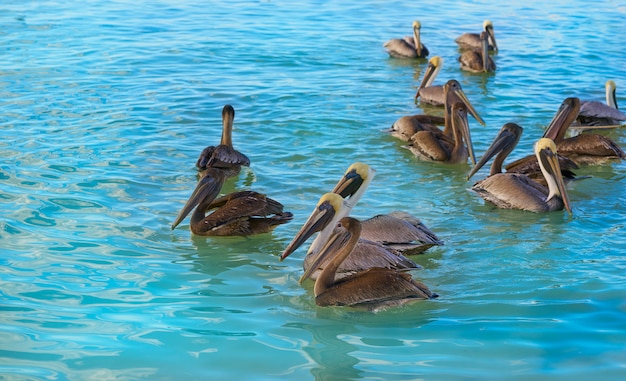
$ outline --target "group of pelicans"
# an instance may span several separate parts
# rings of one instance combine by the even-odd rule
[[[485,125],[456,80],[450,80],[441,86],[433,86],[432,82],[441,68],[441,59],[436,56],[429,60],[428,68],[415,96],[418,100],[443,107],[444,117],[423,114],[406,116],[395,121],[389,131],[394,136],[407,142],[406,147],[420,160],[467,164],[468,157],[473,165],[468,175],[468,180],[493,158],[489,176],[473,185],[472,190],[496,207],[541,212],[563,210],[572,211],[565,184],[576,178],[573,171],[581,165],[601,164],[607,161],[626,159],[626,155],[619,145],[606,136],[586,132],[566,138],[566,132],[571,125],[614,125],[626,121],[626,116],[617,109],[614,81],[607,81],[606,88],[607,105],[593,101],[581,101],[577,98],[566,98],[540,139],[535,144],[533,154],[502,167],[505,160],[519,142],[523,129],[515,123],[506,123],[478,162],[474,155],[468,121],[468,113]],[[280,256],[282,261],[316,234],[303,261],[304,272],[299,282],[313,278],[315,301],[320,306],[342,305],[374,310],[438,296],[414,278],[406,271],[420,267],[408,257],[444,243],[417,218],[404,212],[377,215],[362,221],[350,216],[350,212],[362,196],[375,175],[375,170],[364,163],[358,162],[352,164],[331,191],[322,196],[309,217]],[[279,225],[291,221],[294,216],[277,201],[252,190],[237,191],[218,198],[226,179],[237,176],[243,166],[250,166],[249,158],[232,147],[232,131],[235,112],[232,106],[225,105],[222,112],[222,137],[219,145],[204,148],[196,163],[200,178],[196,187],[172,225],[172,230],[191,213],[190,229],[193,234],[209,236],[251,235],[269,232]],[[456,40],[463,53],[459,59],[462,70],[471,61],[480,61],[483,68],[477,71],[496,70],[489,53],[498,50],[492,23],[486,20],[481,34],[464,34]],[[430,54],[420,39],[420,22],[413,22],[413,36],[391,40],[384,45],[392,57],[423,58]]]

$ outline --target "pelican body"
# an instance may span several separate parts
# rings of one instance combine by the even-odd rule
[[[548,185],[547,189],[525,175],[513,173],[496,173],[476,183],[471,189],[479,194],[482,198],[500,208],[517,209],[534,212],[545,212],[566,209],[571,215],[571,207],[560,170],[556,152],[556,146],[552,140],[542,137],[535,145],[535,152],[544,177]]]
[[[461,50],[478,50],[482,48],[482,44],[481,39],[479,33],[465,33],[455,39],[455,41],[458,45]],[[498,50],[493,24],[490,20],[485,20],[483,23],[483,32],[487,33],[488,39],[488,50],[490,51],[497,52]]]
[[[443,245],[442,241],[418,219],[407,213],[401,212],[393,212],[387,215],[377,215],[363,222],[361,238],[357,244],[359,248],[343,262],[339,270],[340,274],[350,273],[372,267],[381,267],[399,269],[415,268],[419,266],[404,256],[403,253],[412,255],[420,253],[435,245]],[[366,164],[357,162],[351,165],[337,184],[331,193],[323,195],[308,219],[281,255],[281,261],[292,253],[314,234],[319,232],[308,250],[304,263],[304,268],[308,269],[332,232],[335,225],[342,218],[348,215],[362,196],[375,175],[375,171]],[[315,269],[314,278],[320,269]]]
[[[579,165],[600,164],[612,161],[626,159],[626,154],[616,142],[606,136],[584,132],[576,136],[565,138],[566,131],[579,114],[580,106],[580,99],[571,97],[564,100],[544,133],[544,137],[552,139],[555,143],[560,154],[569,158]]]
[[[195,165],[202,174],[209,168],[216,168],[224,171],[227,177],[232,177],[238,175],[242,166],[250,166],[250,159],[245,155],[233,148],[232,139],[232,134],[235,112],[234,108],[230,105],[224,105],[222,112],[222,122],[223,126],[221,140],[219,145],[206,147],[201,153]]]
[[[415,95],[415,103],[417,104],[418,101],[436,106],[443,106],[445,103],[445,94],[443,85],[432,85],[441,70],[443,63],[443,59],[439,56],[435,56],[430,59],[422,80]]]
[[[486,32],[480,33],[481,47],[479,50],[467,50],[459,57],[459,61],[461,70],[469,71],[475,73],[492,72],[496,70],[496,66],[493,60],[488,53],[488,41],[487,43],[488,36]]]
[[[232,193],[216,199],[222,187],[226,177],[225,172],[214,168],[209,168],[199,182],[194,191],[172,225],[172,230],[193,210],[191,218],[190,229],[193,234],[207,236],[245,236],[269,232],[279,225],[289,222],[293,217],[290,212],[284,212],[282,204],[260,193],[252,191],[241,191]],[[206,211],[214,211],[206,216]]]
[[[618,125],[626,121],[626,114],[620,111],[617,104],[616,89],[616,83],[612,80],[608,80],[605,84],[605,91],[606,105],[598,101],[581,101],[580,111],[576,119],[575,125],[584,126],[607,126]]]
[[[300,279],[300,283],[305,281],[321,263],[327,262],[323,269],[317,278],[314,287],[315,301],[318,306],[348,306],[364,308],[370,310],[376,310],[404,304],[412,301],[428,299],[438,297],[426,285],[413,279],[408,273],[386,268],[374,267],[337,280],[336,273],[342,262],[357,249],[357,245],[361,232],[361,225],[358,219],[350,217],[344,217],[339,222],[327,242],[321,250],[316,260],[305,272]]]
[[[402,39],[391,39],[383,44],[384,46],[391,57],[400,58],[426,58],[429,54],[429,52],[425,45],[422,44],[420,35],[421,27],[421,23],[417,20],[412,23],[413,32],[413,36],[406,36]]]

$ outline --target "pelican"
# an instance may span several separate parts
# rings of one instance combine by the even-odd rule
[[[222,120],[223,126],[221,140],[219,145],[206,147],[201,153],[197,161],[196,166],[201,174],[209,168],[217,168],[225,171],[227,177],[235,176],[239,174],[241,166],[250,166],[250,159],[245,155],[234,149],[232,143],[232,133],[235,111],[231,105],[224,105],[222,112]]]
[[[581,101],[580,111],[576,120],[575,125],[584,126],[607,126],[618,125],[625,121],[626,121],[626,115],[618,109],[616,94],[616,83],[612,80],[608,80],[605,84],[605,90],[606,104],[596,101]]]
[[[402,39],[392,39],[384,43],[384,46],[391,57],[402,58],[426,58],[429,54],[428,48],[421,43],[420,36],[421,23],[417,20],[412,23],[413,32],[413,36],[406,36]]]
[[[480,34],[476,33],[464,33],[464,34],[455,39],[455,41],[459,46],[460,49],[464,50],[468,49],[477,50],[482,48],[482,43],[480,39]],[[489,46],[488,47],[489,51],[498,51],[493,24],[490,20],[485,20],[483,23],[483,31],[487,33]]]
[[[467,50],[459,57],[460,67],[463,70],[477,73],[488,72],[496,71],[496,66],[493,60],[488,53],[488,41],[487,43],[488,36],[486,32],[482,32],[480,35],[481,44],[481,49],[477,50]]]
[[[491,145],[473,168],[472,168],[467,177],[468,180],[495,155],[495,158],[492,163],[489,176],[493,176],[502,172],[502,165],[504,161],[517,145],[523,132],[523,128],[515,123],[505,123]],[[542,185],[547,187],[547,182],[543,176],[536,155],[530,155],[516,161],[510,165],[506,166],[507,173],[516,173],[525,175]],[[574,162],[563,156],[557,155],[562,175],[565,182],[577,179],[575,175],[571,170],[579,168]]]
[[[207,236],[245,236],[270,232],[278,225],[289,222],[293,217],[291,213],[283,211],[283,205],[263,194],[252,191],[241,191],[232,193],[216,199],[224,183],[226,175],[221,169],[209,168],[199,182],[194,191],[172,225],[173,230],[194,209],[191,219],[190,229],[193,234]],[[211,214],[205,215],[206,211],[215,209]]]
[[[340,273],[348,273],[372,267],[383,267],[401,269],[418,267],[415,263],[401,254],[411,255],[418,254],[435,245],[443,245],[442,241],[418,219],[407,213],[401,212],[393,212],[388,215],[378,215],[362,222],[363,230],[358,245],[359,249],[345,261],[340,269]],[[337,184],[331,193],[324,194],[308,219],[281,255],[281,261],[292,253],[314,234],[319,233],[309,248],[304,261],[304,268],[307,269],[314,260],[320,249],[327,241],[335,224],[343,217],[348,215],[364,193],[375,175],[375,171],[366,164],[357,162],[351,165]]]
[[[436,106],[443,106],[445,103],[445,95],[443,85],[431,85],[441,70],[443,63],[443,59],[439,56],[435,56],[430,59],[422,80],[415,95],[415,103],[417,104],[419,97],[420,102],[430,104]]]
[[[600,164],[610,161],[626,159],[626,155],[620,146],[610,138],[599,134],[583,133],[573,137],[565,138],[564,137],[567,130],[579,113],[580,107],[580,99],[572,97],[564,100],[544,133],[543,137],[552,139],[555,143],[560,154],[569,158],[579,165]]]
[[[548,184],[547,189],[525,175],[512,173],[498,173],[488,177],[476,183],[471,189],[479,194],[482,198],[500,208],[517,209],[535,212],[545,212],[565,209],[571,214],[571,208],[556,155],[556,147],[553,141],[547,138],[540,138],[535,145],[535,151],[542,173]]]
[[[467,109],[480,124],[485,125],[484,121],[477,112],[465,94],[460,84],[457,80],[449,80],[443,86],[443,90],[445,95],[444,110],[444,118],[421,114],[406,116],[400,118],[394,122],[388,131],[393,136],[405,141],[410,141],[412,136],[419,131],[428,131],[438,136],[442,134],[452,139],[453,135],[450,114],[452,104],[456,102],[461,102],[465,105]],[[445,125],[443,131],[436,126],[441,124]],[[472,161],[475,162],[473,155],[472,150]]]
[[[371,310],[376,310],[405,304],[412,301],[436,298],[437,296],[422,283],[413,279],[408,273],[392,269],[375,267],[364,270],[343,278],[336,280],[336,273],[342,262],[358,249],[357,245],[361,232],[361,223],[357,219],[350,217],[344,217],[339,222],[327,242],[321,250],[315,262],[307,269],[299,280],[300,285],[313,274],[314,269],[326,261],[327,263],[315,281],[314,289],[315,301],[318,306],[349,306]]]
[[[409,144],[403,147],[408,149],[417,157],[422,160],[429,161],[434,161],[455,164],[467,163],[468,156],[472,156],[472,162],[475,162],[468,122],[467,119],[467,108],[462,102],[457,102],[452,105],[450,114],[453,137],[449,138],[443,133],[439,135],[430,131],[420,131],[413,135]]]

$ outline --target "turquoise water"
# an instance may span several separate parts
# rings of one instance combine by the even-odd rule
[[[54,0],[0,4],[0,126],[3,136],[0,146],[0,265],[0,378],[12,380],[98,380],[317,379],[477,380],[492,379],[537,379],[558,380],[617,379],[626,376],[625,163],[583,169],[577,173],[593,177],[569,186],[574,216],[495,210],[467,190],[472,184],[464,179],[469,167],[421,163],[384,132],[398,116],[424,112],[413,104],[413,96],[427,63],[388,58],[381,43],[409,33],[413,18],[421,20],[424,44],[446,61],[437,83],[456,77],[486,122],[486,127],[470,120],[476,152],[481,155],[503,123],[514,121],[526,129],[514,157],[526,156],[565,96],[602,100],[607,78],[618,82],[618,104],[626,104],[625,5],[614,2],[525,1],[522,6],[495,2],[433,2],[389,1],[298,2],[102,1],[65,2]],[[363,218],[397,209],[416,214],[447,243],[413,259],[425,267],[413,273],[441,298],[374,314],[314,305],[311,284],[298,285],[305,247],[281,263],[278,256],[308,216],[319,196],[328,191],[353,161],[368,162],[378,174],[352,215]],[[222,107],[228,102],[236,108],[234,146],[250,157],[252,165],[223,190],[252,189],[269,194],[294,214],[294,221],[269,234],[247,238],[191,238],[187,220],[173,232],[169,227],[196,184],[195,161],[202,148],[220,141]],[[499,48],[496,74],[472,75],[458,71],[455,37],[463,32],[479,30],[485,17],[494,22]],[[625,128],[607,133],[622,145],[626,144]]]

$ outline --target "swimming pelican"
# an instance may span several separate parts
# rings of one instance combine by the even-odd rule
[[[571,215],[571,207],[565,187],[556,154],[556,147],[553,141],[547,138],[540,138],[535,145],[535,151],[542,173],[548,184],[547,189],[525,175],[512,173],[498,173],[477,182],[471,189],[479,194],[482,198],[500,208],[517,209],[535,212],[545,212],[566,209]]]
[[[418,254],[435,245],[443,245],[442,241],[416,217],[404,212],[393,212],[387,215],[378,215],[363,221],[361,239],[358,244],[360,248],[342,264],[341,272],[352,272],[371,267],[384,267],[401,269],[418,267],[415,263],[406,258],[401,254],[412,255]],[[281,255],[281,261],[292,253],[314,234],[319,233],[309,248],[304,261],[304,269],[308,268],[321,248],[326,242],[335,224],[343,217],[347,216],[362,196],[375,175],[375,171],[366,164],[357,162],[351,165],[337,184],[331,193],[325,194],[320,200],[311,215]]]
[[[361,232],[361,223],[357,219],[350,217],[344,217],[339,222],[327,242],[321,250],[316,260],[303,274],[299,282],[302,283],[312,275],[313,271],[323,263],[327,263],[317,278],[314,287],[315,301],[318,306],[349,306],[376,310],[405,304],[412,301],[428,299],[438,297],[421,282],[415,280],[407,273],[392,269],[375,267],[336,280],[336,273],[342,262],[358,249],[357,245]]]
[[[480,39],[480,34],[476,33],[464,33],[464,34],[455,39],[455,41],[459,46],[459,48],[463,50],[468,49],[477,50],[482,49],[482,43]],[[489,46],[488,47],[489,51],[498,51],[493,24],[490,20],[485,20],[483,23],[483,31],[487,33]]]
[[[456,102],[452,106],[450,114],[453,136],[451,139],[443,133],[437,134],[430,131],[419,131],[411,137],[410,143],[403,147],[409,149],[419,159],[427,161],[434,161],[455,164],[467,163],[468,156],[472,156],[472,162],[475,162],[471,138],[467,116],[467,110],[464,104],[460,102]]]
[[[393,136],[403,141],[410,141],[410,139],[417,131],[428,130],[435,132],[441,130],[436,126],[445,124],[445,117],[442,117],[424,114],[418,114],[414,115],[403,116],[396,120],[387,131]]]
[[[618,109],[616,94],[616,84],[612,79],[605,82],[605,89],[606,105],[598,101],[581,101],[580,111],[576,120],[575,125],[584,126],[607,126],[618,125],[626,121],[626,115]]]
[[[467,176],[468,180],[494,156],[489,176],[493,176],[502,172],[502,165],[504,161],[517,145],[523,132],[523,128],[515,123],[505,123],[493,142]],[[531,179],[547,187],[547,182],[543,175],[538,161],[536,155],[530,155],[520,159],[506,167],[508,173],[514,173],[526,175]],[[557,154],[559,165],[565,182],[577,179],[575,175],[571,170],[579,168],[574,162],[567,158]]]
[[[481,49],[477,50],[468,50],[462,53],[462,54],[459,58],[460,68],[463,70],[478,73],[494,71],[496,70],[496,66],[493,60],[488,53],[488,41],[487,43],[488,36],[486,32],[482,32],[480,35],[480,39],[482,44]]]
[[[216,199],[224,183],[226,175],[222,170],[209,168],[199,182],[194,191],[172,225],[172,230],[193,210],[190,225],[190,229],[193,234],[207,236],[245,236],[270,232],[278,225],[289,222],[293,217],[290,212],[284,212],[282,204],[262,194],[252,191],[243,191],[235,192]],[[205,215],[207,211],[215,209],[211,214]]]
[[[429,50],[421,42],[420,35],[421,23],[417,20],[412,23],[413,32],[413,36],[406,36],[402,39],[391,39],[383,44],[384,46],[391,57],[402,58],[426,58],[429,54]]]
[[[443,106],[445,103],[445,94],[443,85],[434,85],[432,84],[442,68],[443,60],[440,56],[435,56],[430,59],[422,80],[415,95],[415,103],[417,104],[419,98],[421,102],[437,106]]]
[[[202,151],[197,161],[196,166],[201,174],[209,168],[217,168],[225,171],[227,177],[235,176],[239,174],[241,166],[250,166],[250,159],[245,155],[234,149],[232,143],[232,133],[235,111],[231,105],[224,105],[222,112],[222,120],[223,126],[221,140],[220,144],[216,146],[208,146]]]
[[[580,99],[572,97],[564,100],[549,125],[546,129],[543,136],[554,141],[560,154],[569,158],[579,165],[600,164],[611,161],[626,159],[626,154],[618,144],[608,137],[602,135],[589,133],[582,133],[576,136],[564,138],[567,130],[579,113],[580,105]]]

